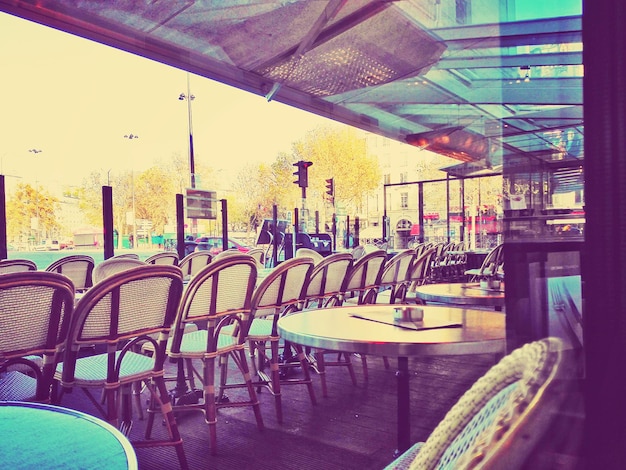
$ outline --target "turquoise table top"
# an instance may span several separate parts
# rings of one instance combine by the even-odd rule
[[[36,403],[10,402],[0,402],[0,435],[2,439],[0,454],[5,466],[12,469],[44,469],[57,468],[66,470],[71,469],[138,469],[136,456],[129,441],[115,428],[104,421],[84,413],[56,406]]]

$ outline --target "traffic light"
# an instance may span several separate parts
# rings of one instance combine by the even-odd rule
[[[298,167],[297,171],[293,173],[298,179],[293,182],[299,186],[299,187],[304,188],[308,187],[308,168],[314,164],[309,161],[299,161],[293,165]]]
[[[326,189],[327,187],[326,193],[328,196],[327,200],[332,204],[334,204],[334,178],[329,178],[331,179],[326,179]]]

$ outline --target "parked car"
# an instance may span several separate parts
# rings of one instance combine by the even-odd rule
[[[205,237],[198,237],[196,240],[197,245],[194,251],[209,251],[213,255],[217,254],[223,251],[222,237]],[[236,240],[229,237],[228,242],[228,249],[237,249],[243,253],[248,252],[251,248]]]
[[[44,238],[39,245],[35,246],[35,251],[57,251],[61,249],[60,244],[58,240],[45,239]]]

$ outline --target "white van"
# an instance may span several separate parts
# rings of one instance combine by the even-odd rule
[[[60,249],[60,244],[58,240],[47,239],[43,239],[40,244],[35,247],[35,251],[59,251]]]

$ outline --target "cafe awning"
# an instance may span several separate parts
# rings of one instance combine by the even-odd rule
[[[0,0],[0,10],[170,65],[265,97],[406,143],[458,158],[464,162],[448,170],[451,175],[468,176],[480,171],[500,169],[504,159],[510,162],[583,160],[583,128],[582,6],[580,0],[561,0],[557,2],[516,2],[514,9],[505,2],[492,2],[491,7],[476,7],[467,0],[420,1],[337,0],[146,2],[75,0]]]

